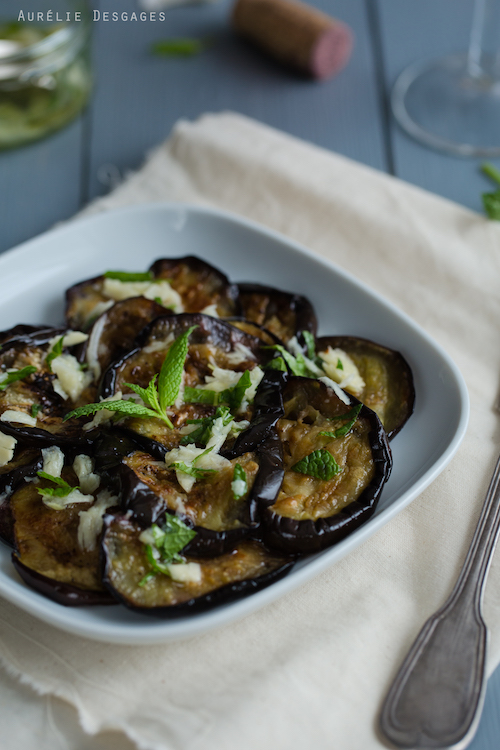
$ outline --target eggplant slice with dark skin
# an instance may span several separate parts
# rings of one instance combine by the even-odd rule
[[[290,376],[283,393],[285,416],[278,421],[277,428],[284,452],[284,479],[276,501],[262,509],[265,541],[272,547],[291,553],[307,553],[319,551],[343,538],[371,516],[392,467],[391,453],[385,432],[376,414],[352,397],[350,406],[341,400],[336,392],[318,380]],[[309,460],[319,450],[331,462],[332,455],[337,465],[333,476],[326,478],[312,469],[309,475],[294,469],[298,463]],[[353,417],[352,408],[359,404],[359,413],[347,432],[345,428]],[[327,431],[331,436],[320,435]]]
[[[167,575],[159,573],[144,580],[153,571],[145,552],[145,547],[139,538],[142,530],[138,524],[124,516],[109,516],[106,522],[107,528],[103,538],[104,561],[104,583],[115,597],[124,604],[135,611],[166,618],[181,617],[204,611],[220,604],[224,604],[264,588],[288,573],[292,567],[293,559],[278,552],[271,552],[258,541],[242,541],[233,549],[215,558],[192,558],[186,555],[186,562],[200,565],[200,581],[177,582]]]
[[[10,503],[10,498],[19,487],[23,486],[42,469],[43,461],[41,451],[34,449],[20,449],[18,444],[12,460],[0,468],[0,539],[12,548],[15,544],[14,535],[14,520]]]
[[[134,297],[115,303],[111,308],[100,315],[89,330],[89,337],[83,345],[79,360],[84,362],[94,371],[96,380],[100,378],[101,374],[115,361],[131,350],[138,335],[146,325],[156,318],[165,314],[165,308],[153,300],[149,300],[144,297]]]
[[[18,572],[26,583],[55,601],[70,606],[110,603],[114,602],[101,582],[99,539],[95,541],[93,549],[81,548],[78,538],[78,531],[81,520],[80,514],[92,508],[93,502],[79,502],[57,510],[46,506],[37,488],[54,487],[53,483],[41,478],[38,483],[28,483],[18,489],[10,498],[10,505],[14,521],[15,550],[13,560]],[[62,478],[75,487],[78,480],[72,469],[68,467],[63,470]]]
[[[0,352],[0,374],[7,374],[12,370],[21,370],[26,367],[35,367],[36,371],[30,373],[0,390],[0,418],[8,409],[19,412],[36,419],[36,426],[18,422],[14,418],[0,422],[2,431],[29,445],[38,446],[57,444],[69,444],[75,442],[87,442],[87,438],[82,432],[77,420],[72,419],[64,423],[64,416],[71,408],[96,401],[96,386],[91,381],[78,396],[76,400],[65,399],[53,389],[57,377],[49,368],[45,359],[51,348],[50,342],[65,334],[65,329],[55,328],[46,328],[22,334],[9,339],[2,346]],[[77,348],[68,346],[63,353],[67,355]]]
[[[142,331],[133,350],[116,362],[105,372],[102,383],[102,397],[109,398],[119,392],[125,396],[131,392],[125,383],[133,383],[145,388],[154,376],[159,373],[166,354],[171,343],[190,328],[196,326],[189,338],[189,348],[184,370],[186,386],[197,388],[205,383],[205,377],[212,375],[211,363],[223,369],[231,370],[238,374],[265,364],[271,357],[270,351],[262,349],[260,340],[243,332],[224,322],[208,316],[199,314],[182,314],[157,318]],[[126,429],[132,432],[145,451],[160,459],[170,450],[178,446],[183,436],[181,429],[186,426],[188,420],[202,419],[215,414],[216,406],[202,403],[184,403],[172,409],[171,419],[175,429],[170,429],[166,424],[155,418],[128,418],[121,423]],[[251,408],[237,416],[248,420],[251,415]]]
[[[259,284],[241,283],[237,285],[239,290],[239,300],[244,318],[263,327],[276,336],[285,344],[292,338],[305,330],[315,336],[317,329],[317,319],[312,305],[306,297]]]
[[[167,259],[159,259],[150,267],[149,272],[151,278],[149,282],[131,282],[137,286],[124,287],[119,280],[106,279],[104,275],[85,280],[69,288],[66,293],[66,318],[68,327],[77,330],[87,330],[97,317],[115,302],[144,294],[154,300],[159,294],[155,294],[154,282],[167,281],[174,293],[173,301],[169,301],[167,296],[165,304],[172,307],[175,313],[185,312],[190,313],[200,312],[213,305],[217,317],[230,317],[239,314],[240,310],[237,300],[237,288],[229,282],[226,276],[217,269],[199,258],[188,256],[183,258]]]
[[[318,354],[331,348],[341,350],[347,353],[357,367],[365,385],[362,391],[356,394],[360,401],[377,413],[387,433],[389,439],[393,438],[402,428],[413,412],[415,395],[412,372],[405,358],[398,352],[366,339],[352,336],[320,337],[315,344]]]
[[[258,527],[257,503],[253,495],[253,488],[260,469],[257,456],[252,453],[242,455],[214,473],[198,479],[189,492],[185,494],[177,481],[175,471],[168,468],[164,461],[156,461],[148,454],[139,451],[124,459],[122,487],[124,510],[131,510],[135,518],[145,527],[152,526],[165,511],[178,515],[185,524],[198,532],[188,548],[189,554],[214,556],[221,554]],[[236,463],[240,465],[246,475],[247,492],[236,500],[231,487]],[[261,488],[265,479],[261,478],[258,487]]]

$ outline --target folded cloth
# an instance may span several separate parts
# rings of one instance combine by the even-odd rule
[[[63,633],[4,603],[0,622],[0,659],[9,670],[42,694],[57,695],[75,706],[85,731],[121,730],[141,748],[160,750],[285,750],[308,746],[320,750],[369,750],[382,747],[375,730],[380,704],[400,662],[425,619],[445,600],[463,561],[498,452],[499,421],[495,408],[500,368],[498,274],[500,267],[500,227],[476,214],[375,171],[234,114],[206,115],[195,123],[179,122],[169,140],[152,155],[143,169],[89,210],[98,211],[128,204],[166,199],[210,204],[246,216],[286,234],[349,270],[412,316],[447,350],[462,370],[469,388],[472,406],[470,427],[457,455],[438,479],[396,518],[355,551],[307,585],[237,623],[185,642],[149,647],[102,645]],[[492,564],[485,602],[485,615],[491,631],[488,665],[490,672],[500,660],[500,555]]]

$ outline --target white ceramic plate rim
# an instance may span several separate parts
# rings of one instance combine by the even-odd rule
[[[329,567],[376,532],[418,496],[442,472],[457,450],[465,434],[469,413],[469,400],[466,385],[460,372],[449,356],[430,336],[407,315],[351,274],[287,237],[254,222],[224,211],[190,204],[172,203],[155,203],[117,209],[82,218],[52,230],[5,253],[0,258],[0,276],[14,268],[24,268],[34,256],[39,245],[55,242],[84,228],[91,227],[96,230],[110,222],[130,221],[150,213],[163,212],[194,217],[212,217],[221,222],[248,229],[259,237],[275,240],[291,253],[306,257],[329,273],[357,288],[361,294],[376,301],[414,333],[436,354],[451,373],[457,394],[459,410],[454,434],[437,459],[416,483],[412,484],[389,506],[378,512],[370,520],[344,540],[295,569],[289,576],[246,598],[193,617],[167,621],[144,617],[137,624],[128,622],[108,622],[99,618],[100,607],[92,609],[96,614],[95,621],[82,620],[78,613],[82,610],[62,607],[36,593],[12,576],[0,569],[0,594],[29,613],[52,625],[71,633],[100,641],[136,645],[144,645],[192,637],[239,619],[257,610],[305,583]],[[410,420],[406,429],[412,429]],[[173,257],[175,253],[164,253]]]

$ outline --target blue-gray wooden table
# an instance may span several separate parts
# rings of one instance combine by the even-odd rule
[[[355,33],[355,48],[347,68],[330,82],[311,82],[298,78],[261,56],[233,36],[228,23],[230,0],[221,0],[217,3],[170,9],[165,22],[101,22],[92,24],[96,85],[92,103],[84,115],[60,133],[23,149],[0,153],[0,252],[40,233],[57,222],[71,216],[92,199],[107,192],[117,178],[140,166],[147,151],[165,138],[178,118],[192,119],[207,111],[234,110],[408,181],[480,212],[480,194],[492,186],[479,172],[478,161],[438,154],[412,141],[395,124],[389,112],[389,92],[396,77],[410,62],[466,49],[474,0],[309,0],[312,4],[348,23]],[[473,750],[497,750],[500,746],[500,668],[490,679],[483,716],[477,734],[469,747]],[[213,38],[213,45],[202,56],[160,59],[150,53],[150,44],[159,39],[180,36]],[[138,11],[136,0],[95,0],[91,6],[102,11]]]

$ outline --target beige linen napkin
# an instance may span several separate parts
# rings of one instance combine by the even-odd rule
[[[380,702],[402,658],[426,617],[444,601],[463,561],[500,445],[499,419],[495,409],[500,368],[500,227],[458,206],[365,167],[292,138],[240,116],[229,113],[202,117],[197,123],[180,122],[168,142],[156,151],[143,170],[90,210],[165,199],[205,203],[242,214],[286,234],[351,271],[408,313],[442,344],[461,369],[469,387],[472,409],[469,430],[460,450],[443,474],[409,507],[362,546],[306,586],[236,624],[183,643],[142,648],[98,644],[57,631],[4,602],[0,622],[0,658],[7,668],[41,693],[58,695],[76,707],[85,731],[122,730],[142,748],[161,750],[284,750],[313,747],[317,750],[368,750],[381,747],[375,728]],[[488,667],[491,671],[500,659],[500,559],[498,554],[491,571],[484,610],[491,632]]]

